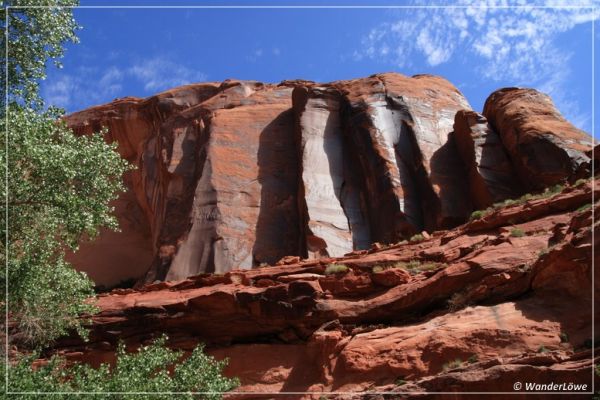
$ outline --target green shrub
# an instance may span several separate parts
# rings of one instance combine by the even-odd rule
[[[577,212],[582,212],[587,210],[591,208],[592,206],[592,204],[590,202],[579,207],[576,211]]]
[[[382,266],[374,266],[372,269],[372,273],[378,273],[383,272],[386,268]]]
[[[395,382],[396,386],[402,386],[406,384],[407,383],[405,379],[401,378],[398,378]]]
[[[416,234],[412,236],[409,241],[414,243],[422,241],[425,239],[423,235],[421,234]]]
[[[587,183],[587,181],[589,180],[581,178],[583,179],[578,179],[573,185],[574,187],[578,187],[583,185]]]
[[[460,367],[463,365],[463,361],[462,360],[457,358],[457,359],[454,360],[444,364],[442,368],[443,368],[443,371],[447,371],[455,369]]]
[[[341,273],[345,273],[349,271],[349,267],[343,264],[331,264],[326,267],[326,268],[324,272],[325,275],[329,275]]]
[[[548,352],[548,350],[545,346],[541,345],[538,349],[537,352],[540,353],[544,353]]]
[[[427,271],[431,271],[444,266],[444,264],[435,262],[423,262],[423,263],[418,260],[412,260],[405,263],[396,263],[394,267],[398,267],[406,269],[410,274],[414,275],[420,272]]]
[[[473,363],[477,363],[479,360],[478,361],[478,356],[475,354],[474,354],[470,356],[468,360],[468,363],[473,364]]]
[[[569,341],[569,337],[567,333],[565,332],[561,332],[559,335],[559,336],[561,343],[568,343]]]
[[[64,358],[53,357],[47,365],[38,367],[34,370],[31,366],[34,357],[23,358],[15,365],[9,367],[8,374],[9,390],[17,392],[66,392],[65,396],[59,395],[43,398],[68,398],[68,393],[75,392],[145,392],[150,394],[138,395],[139,394],[121,395],[120,399],[153,399],[162,398],[150,393],[155,392],[226,392],[238,386],[239,380],[223,377],[222,372],[228,361],[218,361],[204,353],[202,345],[196,347],[188,358],[182,360],[183,353],[165,348],[166,337],[162,337],[150,345],[142,348],[136,353],[126,353],[123,343],[118,346],[116,363],[113,368],[104,363],[97,370],[86,364],[77,364],[67,368]],[[221,394],[202,395],[207,399],[221,399]],[[188,394],[177,398],[194,399],[194,395]],[[108,395],[99,398],[113,398]]]
[[[486,212],[483,210],[477,210],[473,212],[472,211],[470,218],[470,220],[474,220],[479,219],[486,215]]]
[[[564,184],[557,184],[553,186],[548,188],[544,191],[545,194],[550,195],[558,194],[564,190],[565,186]]]
[[[522,229],[518,228],[513,228],[512,230],[511,228],[510,235],[512,237],[521,237],[525,236],[525,232]]]

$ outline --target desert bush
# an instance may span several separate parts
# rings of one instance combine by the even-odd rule
[[[343,264],[331,264],[326,267],[326,268],[324,272],[325,275],[329,275],[341,273],[345,273],[349,271],[349,267]]]
[[[382,266],[375,266],[372,268],[372,272],[375,273],[379,273],[385,270],[386,268]]]
[[[423,235],[421,234],[414,234],[409,240],[409,241],[414,243],[422,241],[425,239]]]
[[[512,237],[521,237],[525,236],[525,232],[522,229],[518,228],[513,228],[512,230],[511,228],[510,235]]]
[[[461,367],[463,365],[463,361],[462,360],[457,358],[458,359],[456,359],[444,364],[442,367],[443,371],[447,371]]]
[[[578,179],[573,185],[574,187],[578,187],[583,185],[587,183],[588,179],[585,179],[581,178],[583,179]]]
[[[592,206],[592,204],[590,202],[579,207],[576,211],[577,212],[582,212],[587,210],[591,208]]]
[[[473,211],[470,216],[470,220],[474,220],[479,219],[486,215],[486,211],[484,210],[475,210],[477,211]]]
[[[449,311],[456,311],[461,309],[467,306],[468,304],[468,299],[467,295],[463,292],[456,292],[449,298],[447,302]]]

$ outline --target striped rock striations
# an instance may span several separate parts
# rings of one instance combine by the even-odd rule
[[[502,89],[490,95],[482,116],[475,114],[462,94],[444,78],[428,75],[405,76],[389,72],[366,78],[322,84],[298,80],[273,84],[231,80],[182,86],[145,99],[126,98],[69,115],[65,120],[80,135],[108,128],[107,140],[117,142],[119,153],[137,167],[125,175],[127,190],[115,204],[122,232],[103,232],[95,242],[82,244],[81,250],[69,258],[101,285],[112,286],[127,278],[146,282],[181,279],[206,272],[218,273],[275,264],[287,255],[308,259],[334,257],[369,248],[373,242],[394,243],[421,232],[452,228],[466,221],[474,210],[486,207],[492,203],[589,174],[592,139],[563,119],[546,96],[529,89]]]

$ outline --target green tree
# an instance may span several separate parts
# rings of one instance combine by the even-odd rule
[[[36,109],[41,107],[43,103],[39,95],[39,81],[46,78],[46,66],[48,62],[53,62],[56,66],[61,67],[60,59],[65,53],[64,44],[68,42],[77,43],[78,39],[75,32],[78,28],[71,9],[65,7],[77,5],[77,0],[16,0],[4,1],[0,0],[0,7],[11,6],[9,12],[4,7],[0,15],[3,33],[8,20],[9,29],[7,36],[2,35],[2,73],[0,77],[0,82],[3,90],[8,89],[9,101],[16,101],[22,104]],[[5,96],[3,92],[0,100],[4,109]],[[5,51],[8,42],[8,60]],[[30,8],[35,6],[40,8]]]
[[[57,122],[57,114],[51,111],[41,113],[10,104],[8,111],[9,152],[5,161],[8,166],[8,268],[9,315],[15,320],[13,338],[23,344],[44,344],[74,328],[80,327],[79,314],[93,312],[93,306],[84,301],[93,295],[92,283],[85,275],[74,270],[64,259],[64,248],[76,249],[83,235],[94,237],[101,226],[116,228],[117,224],[109,204],[122,188],[121,177],[127,165],[114,150],[114,146],[106,144],[101,135],[77,136],[61,122]]]
[[[105,143],[101,134],[78,137],[59,120],[63,111],[53,108],[43,111],[43,102],[39,94],[39,81],[45,78],[45,65],[51,61],[58,65],[58,58],[64,55],[64,42],[76,42],[75,30],[76,26],[71,9],[58,7],[75,5],[71,0],[15,1],[5,4],[16,8],[4,9],[2,15],[2,29],[8,28],[8,35],[3,37],[3,47],[8,45],[8,52],[2,52],[3,70],[7,71],[8,81],[2,73],[2,82],[8,102],[2,107],[0,123],[1,134],[0,142],[6,145],[6,151],[0,154],[3,184],[2,243],[1,261],[7,264],[8,277],[2,269],[2,283],[8,286],[8,305],[12,339],[16,344],[43,345],[71,329],[81,327],[80,314],[93,312],[93,306],[85,301],[93,294],[91,281],[84,275],[74,270],[64,259],[64,252],[68,247],[74,251],[83,235],[94,237],[100,227],[117,227],[109,202],[122,190],[121,176],[128,166],[114,150],[114,145]],[[17,8],[30,5],[51,7],[49,8]]]

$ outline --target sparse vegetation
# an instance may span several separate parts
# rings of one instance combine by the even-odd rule
[[[587,179],[581,178],[583,179],[578,179],[573,185],[574,187],[578,187],[583,185],[587,183],[588,181],[588,179]]]
[[[468,363],[473,364],[473,363],[477,363],[479,360],[478,361],[478,356],[475,354],[474,354],[470,356],[468,360]]]
[[[468,304],[468,298],[465,292],[458,292],[453,294],[447,302],[449,311],[456,311],[461,309],[467,306]]]
[[[477,210],[473,212],[472,211],[470,218],[470,220],[474,220],[482,218],[485,214],[486,216],[486,211],[484,210]]]
[[[592,204],[590,202],[579,207],[576,211],[577,212],[582,212],[587,210],[591,208],[592,206]]]
[[[516,205],[523,204],[528,201],[541,199],[550,197],[561,192],[566,186],[558,184],[551,187],[545,189],[543,192],[535,194],[533,193],[528,193],[516,199],[507,199],[501,202],[494,203],[493,205],[484,210],[480,210],[474,211],[471,215],[470,220],[478,219],[490,214],[499,209],[510,206]]]
[[[398,378],[395,382],[396,385],[398,386],[402,386],[406,384],[407,383],[405,379],[402,377]]]
[[[346,273],[349,271],[349,267],[343,264],[331,264],[326,267],[326,268],[324,272],[325,275],[329,275],[342,273]]]
[[[541,249],[538,254],[538,257],[541,257],[548,254],[549,252],[549,248],[547,247],[542,249]]]
[[[407,270],[412,276],[420,272],[431,271],[445,266],[445,264],[434,262],[422,262],[418,260],[412,260],[407,262],[397,262],[392,264],[384,265],[380,265],[373,267],[372,271],[375,273],[380,272],[386,269],[395,268],[401,268]]]
[[[545,346],[541,345],[538,349],[537,352],[540,353],[544,353],[548,352],[548,350]]]
[[[423,235],[421,234],[415,234],[408,240],[412,243],[420,242],[424,240],[425,239]]]
[[[512,237],[521,237],[525,236],[525,232],[522,229],[518,228],[513,228],[512,230],[511,228],[510,235]]]
[[[567,333],[565,332],[561,332],[559,335],[561,343],[568,343],[569,341],[569,337]]]
[[[442,366],[444,372],[447,371],[455,369],[460,367],[463,365],[463,361],[460,359],[458,358],[456,359],[444,364],[443,367]]]

